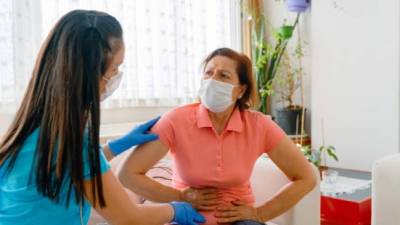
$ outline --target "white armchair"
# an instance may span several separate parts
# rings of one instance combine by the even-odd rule
[[[256,201],[255,205],[259,205],[267,200],[277,193],[283,186],[290,182],[281,170],[269,159],[264,157],[260,157],[255,164],[251,179],[251,183]],[[270,222],[280,225],[320,225],[320,201],[319,178],[319,171],[313,166],[318,182],[315,188],[308,194],[296,205],[291,209],[285,213]]]
[[[255,197],[256,205],[266,201],[281,189],[285,185],[290,181],[287,178],[279,168],[269,159],[264,157],[260,157],[255,164],[251,179],[251,183]],[[319,181],[317,186],[304,198],[295,206],[287,212],[280,216],[269,222],[268,225],[272,225],[271,222],[277,225],[320,225],[320,200]],[[126,157],[130,153],[126,152],[111,161],[111,164],[114,171],[118,168],[120,164]],[[88,225],[94,225],[105,221],[92,209],[92,215]],[[168,175],[162,170],[154,171],[149,171],[149,176],[157,176],[157,173],[161,173],[162,177]],[[318,170],[314,167],[316,175],[319,177]],[[161,165],[166,167],[166,160]],[[137,203],[141,202],[139,197],[137,197]]]
[[[372,177],[372,225],[398,225],[400,220],[400,160],[400,153],[395,155],[389,156],[381,159],[375,162],[373,166]]]

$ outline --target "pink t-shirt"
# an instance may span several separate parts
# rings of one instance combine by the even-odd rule
[[[212,125],[206,108],[199,103],[195,103],[176,108],[166,113],[152,129],[154,133],[158,134],[162,143],[169,148],[174,162],[173,171],[173,187],[180,189],[190,186],[195,188],[212,187],[218,189],[223,195],[220,205],[230,205],[232,200],[241,200],[250,204],[254,204],[254,198],[249,181],[255,161],[263,153],[267,153],[271,150],[281,141],[285,134],[269,117],[255,111],[248,110],[240,111],[236,108],[232,114],[225,129],[222,134],[218,135]],[[207,219],[206,225],[217,225],[214,212],[201,212]]]

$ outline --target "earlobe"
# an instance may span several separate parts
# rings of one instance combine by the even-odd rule
[[[241,99],[239,98],[243,98],[242,97],[246,91],[247,87],[247,85],[242,85],[241,88],[241,93],[240,93],[238,98]]]

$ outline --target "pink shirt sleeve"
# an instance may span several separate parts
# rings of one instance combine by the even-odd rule
[[[260,130],[264,131],[262,135],[264,152],[267,153],[275,148],[277,145],[286,135],[284,131],[268,116],[262,115],[261,122],[259,123],[262,127]]]
[[[175,135],[173,123],[171,121],[169,113],[165,113],[160,119],[152,128],[151,131],[159,136],[159,140],[167,147],[170,149],[174,147],[175,141]]]

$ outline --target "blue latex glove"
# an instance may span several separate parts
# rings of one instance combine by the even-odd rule
[[[205,218],[194,209],[189,203],[183,202],[172,202],[170,203],[173,207],[175,212],[173,220],[171,222],[172,224],[187,225],[197,225],[206,222]]]
[[[152,134],[148,133],[151,128],[160,118],[161,117],[158,117],[137,126],[135,128],[125,135],[117,139],[109,141],[108,145],[111,151],[114,155],[115,156],[127,150],[136,145],[138,145],[151,141],[157,140],[158,138],[157,134]]]

